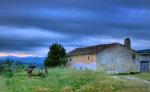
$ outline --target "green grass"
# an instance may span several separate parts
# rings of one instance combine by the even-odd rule
[[[140,73],[142,74],[133,75],[136,77],[140,79],[146,80],[150,81],[150,73]]]
[[[36,76],[32,77],[28,77],[26,74],[26,72],[21,72],[16,74],[12,77],[1,75],[0,78],[0,92],[150,92],[150,85],[148,85],[141,83],[136,82],[128,81],[124,79],[120,80],[121,79],[115,79],[108,75],[102,72],[84,71],[78,71],[72,70],[68,68],[52,68],[54,69],[49,69],[49,73],[48,77],[38,77]]]

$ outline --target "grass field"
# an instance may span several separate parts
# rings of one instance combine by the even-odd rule
[[[49,69],[49,73],[48,77],[28,77],[25,72],[16,73],[14,76],[8,76],[5,74],[0,75],[0,92],[150,92],[150,85],[145,84],[136,82],[134,81],[128,81],[125,79],[115,79],[108,75],[102,72],[84,71],[78,71],[72,70],[68,68],[52,68],[54,69]]]

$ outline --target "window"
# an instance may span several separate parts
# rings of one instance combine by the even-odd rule
[[[70,59],[70,63],[72,61],[71,57]]]
[[[136,55],[134,53],[132,56],[133,59],[136,59]]]
[[[88,70],[87,66],[86,69],[87,70]]]
[[[88,55],[88,61],[90,57]]]

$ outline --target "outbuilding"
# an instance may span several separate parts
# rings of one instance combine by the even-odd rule
[[[150,50],[148,49],[146,50],[139,50],[138,52],[140,55],[140,72],[149,72],[150,70]]]

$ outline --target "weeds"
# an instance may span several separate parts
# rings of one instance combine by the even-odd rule
[[[2,92],[150,92],[150,85],[146,85],[132,81],[128,81],[124,79],[114,79],[109,75],[108,75],[103,72],[84,71],[76,71],[66,68],[51,68],[53,69],[49,69],[49,73],[48,77],[30,77],[25,74],[25,72],[20,72],[16,74],[12,77],[11,78],[7,77],[4,77],[5,80],[5,84],[1,84],[0,82],[0,85],[3,85],[2,87],[0,86],[0,90],[1,88]],[[6,89],[7,87],[7,91],[5,91]]]

